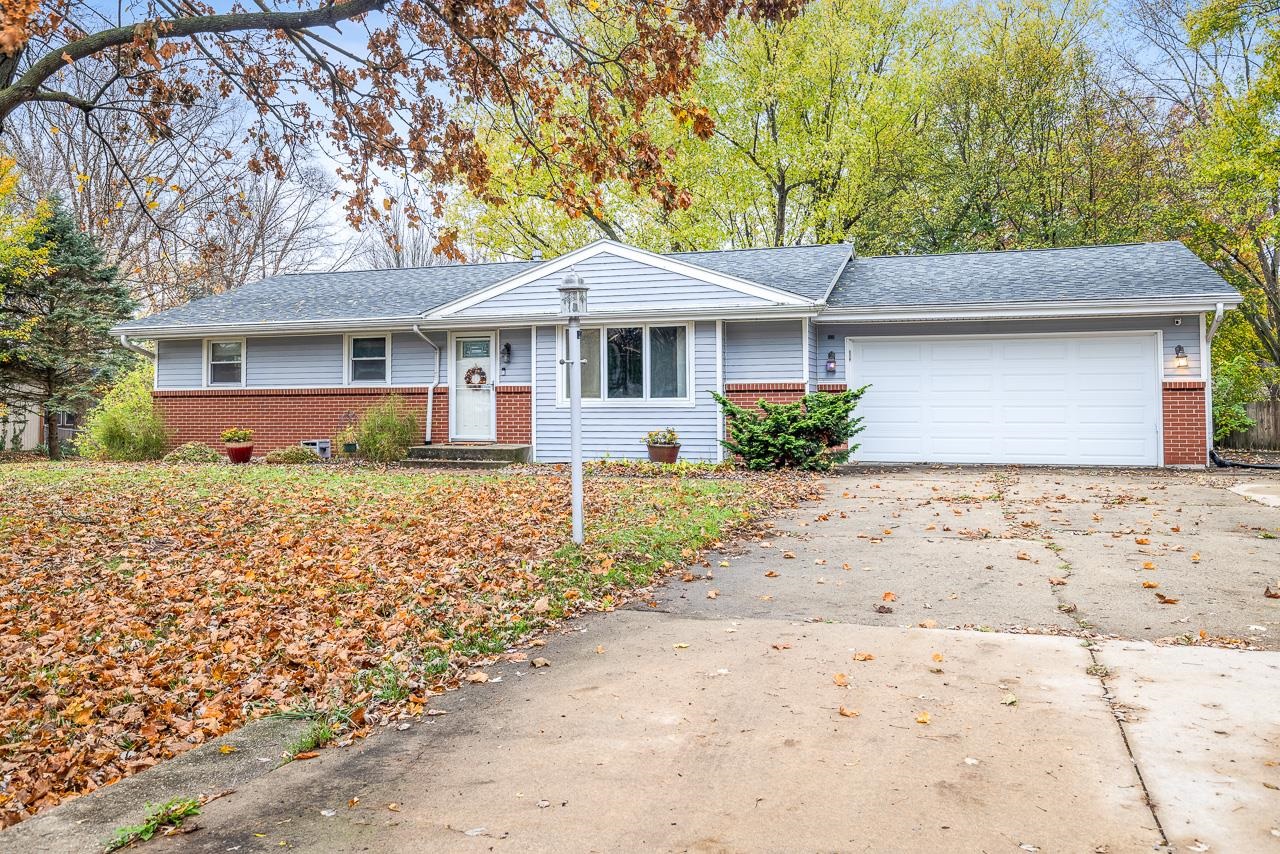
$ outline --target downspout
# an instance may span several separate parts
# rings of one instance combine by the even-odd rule
[[[427,336],[420,329],[419,324],[414,324],[412,330],[415,334],[431,346],[435,355],[434,378],[429,390],[426,415],[425,444],[431,445],[433,432],[433,409],[435,392],[440,383],[440,361],[441,355],[440,348]]]
[[[1280,470],[1280,465],[1270,464],[1254,464],[1239,462],[1222,457],[1217,453],[1216,448],[1211,447],[1209,453],[1211,462],[1219,468],[1238,468],[1272,470]],[[1217,303],[1213,320],[1206,335],[1206,345],[1210,347],[1215,336],[1223,317],[1224,309],[1224,303]],[[1212,372],[1210,367],[1209,376],[1206,377],[1206,407],[1208,424],[1207,428],[1212,436]]]
[[[125,349],[144,356],[154,362],[156,357],[154,352],[132,343],[126,334],[119,335],[119,344]]]

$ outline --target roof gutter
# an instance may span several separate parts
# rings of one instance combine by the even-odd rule
[[[1243,300],[1237,295],[1212,294],[1137,300],[1079,301],[1048,301],[1021,303],[963,304],[908,307],[860,307],[827,309],[819,321],[903,322],[1062,317],[1115,316],[1139,316],[1157,314],[1176,314],[1211,310],[1216,306],[1233,307]]]

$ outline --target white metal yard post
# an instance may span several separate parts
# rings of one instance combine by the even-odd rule
[[[572,269],[566,274],[559,290],[562,296],[561,314],[567,318],[568,330],[567,352],[564,363],[568,365],[568,393],[570,408],[571,504],[573,542],[580,545],[584,543],[583,474],[581,423],[582,376],[581,335],[580,317],[586,310],[586,296],[587,288],[582,277]]]

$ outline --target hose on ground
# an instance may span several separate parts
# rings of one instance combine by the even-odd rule
[[[1227,459],[1219,455],[1215,449],[1210,449],[1210,457],[1212,461],[1217,467],[1224,468],[1240,468],[1270,470],[1280,470],[1280,464],[1271,464],[1249,463]]]

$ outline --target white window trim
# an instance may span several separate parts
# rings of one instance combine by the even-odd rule
[[[392,333],[349,333],[344,336],[343,372],[343,386],[358,387],[377,387],[390,386],[392,377]],[[352,379],[352,352],[353,340],[357,339],[382,338],[385,342],[385,354],[386,370],[384,380],[365,380],[357,381]]]
[[[247,341],[245,337],[227,336],[229,337],[212,337],[202,339],[202,369],[203,387],[208,388],[244,388],[247,384],[247,366],[248,358]],[[239,343],[241,348],[241,378],[239,383],[214,383],[211,379],[211,351],[214,343]]]
[[[593,408],[625,407],[644,408],[694,408],[696,404],[694,383],[695,375],[695,324],[691,322],[666,322],[657,321],[650,323],[613,322],[598,324],[590,323],[582,325],[583,329],[601,329],[600,339],[601,393],[606,396],[605,384],[607,373],[607,328],[638,327],[642,329],[642,353],[644,398],[611,398],[604,396],[597,398],[582,397],[582,406]],[[686,328],[686,396],[677,398],[654,398],[649,396],[649,331],[651,327],[667,327],[682,326]],[[555,326],[556,336],[556,408],[567,408],[569,404],[562,362],[566,357],[565,346],[566,325]]]

